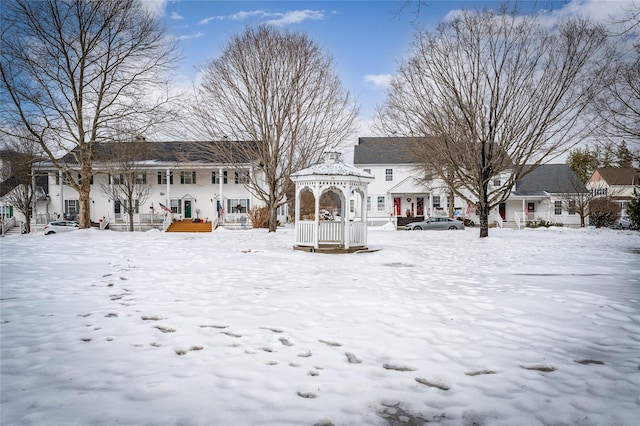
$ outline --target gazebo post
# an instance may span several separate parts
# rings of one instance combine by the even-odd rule
[[[343,236],[345,249],[348,250],[350,246],[350,222],[349,218],[350,214],[350,186],[348,183],[345,188],[342,189],[345,201],[343,208],[344,232]]]
[[[314,248],[317,250],[319,247],[319,237],[320,231],[319,227],[320,199],[320,191],[319,184],[316,182],[314,185],[315,208],[314,223],[314,230],[315,228],[314,237]]]

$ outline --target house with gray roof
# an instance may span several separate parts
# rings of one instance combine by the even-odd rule
[[[619,204],[622,214],[626,214],[626,205],[634,196],[634,188],[640,188],[640,170],[633,168],[606,167],[595,170],[586,185],[588,189],[594,197],[608,197]]]
[[[368,217],[371,224],[395,221],[399,227],[406,223],[421,220],[426,216],[448,216],[448,204],[453,203],[454,216],[466,217],[477,223],[479,218],[475,213],[475,206],[455,195],[452,200],[444,182],[437,178],[424,180],[424,170],[422,166],[412,154],[410,149],[412,138],[390,137],[361,137],[354,149],[354,165],[372,174],[376,179],[369,185]],[[539,166],[521,178],[516,184],[509,199],[497,207],[490,217],[490,221],[502,226],[517,228],[524,226],[527,221],[545,220],[571,226],[580,226],[580,217],[569,207],[571,195],[587,191],[584,186],[566,164],[547,164]],[[495,176],[489,185],[500,186],[507,180],[509,170],[502,175]]]
[[[240,154],[248,150],[240,150],[234,155],[219,155],[222,149],[237,144],[250,144],[253,142],[225,141],[193,142],[174,141],[164,142],[135,141],[137,148],[131,152],[122,154],[113,149],[128,142],[116,142],[96,144],[90,194],[90,214],[92,222],[101,223],[108,221],[110,229],[127,229],[128,221],[123,199],[117,199],[109,188],[121,182],[125,173],[135,175],[135,185],[150,195],[135,205],[134,221],[136,230],[163,228],[166,211],[175,220],[198,220],[217,221],[222,225],[231,226],[248,222],[247,217],[250,208],[264,204],[248,190],[245,184],[253,173],[261,173],[258,163]],[[75,220],[79,211],[79,195],[66,181],[65,177],[49,160],[37,164],[39,174],[48,179],[48,193],[36,206],[35,216],[36,224],[41,227],[49,221],[61,218]],[[72,151],[62,158],[62,162],[71,170],[79,170]],[[286,205],[279,210],[278,219],[285,223],[287,215]],[[125,161],[128,172],[122,171]]]

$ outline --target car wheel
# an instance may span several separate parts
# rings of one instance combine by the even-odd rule
[[[49,235],[54,234],[56,233],[54,231],[50,231],[50,232],[45,233],[45,235]]]
[[[421,232],[422,228],[419,226],[416,226],[412,229],[415,230],[420,230]]]
[[[451,226],[447,229],[452,230],[456,230],[459,229],[455,226]]]

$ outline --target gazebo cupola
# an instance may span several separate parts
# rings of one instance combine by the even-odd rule
[[[321,162],[310,167],[293,173],[291,178],[295,184],[295,218],[296,240],[295,249],[310,251],[321,251],[338,253],[353,252],[366,249],[367,239],[367,186],[374,179],[370,174],[343,162],[341,153],[336,152],[325,152]]]

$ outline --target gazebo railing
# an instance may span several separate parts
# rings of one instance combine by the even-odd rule
[[[315,223],[312,221],[296,221],[295,225],[296,225],[297,230],[296,234],[297,238],[296,244],[304,246],[313,246],[315,239]]]
[[[338,221],[320,221],[319,226],[319,243],[340,244],[343,242],[343,226],[342,222]]]
[[[329,244],[340,245],[344,244],[344,223],[340,221],[320,221],[319,224],[318,244]],[[296,234],[297,238],[296,245],[303,246],[314,246],[315,240],[315,223],[312,221],[296,221],[297,230]],[[349,222],[350,232],[349,246],[364,246],[366,243],[366,222]]]
[[[362,246],[366,245],[366,222],[350,222],[350,246]]]

